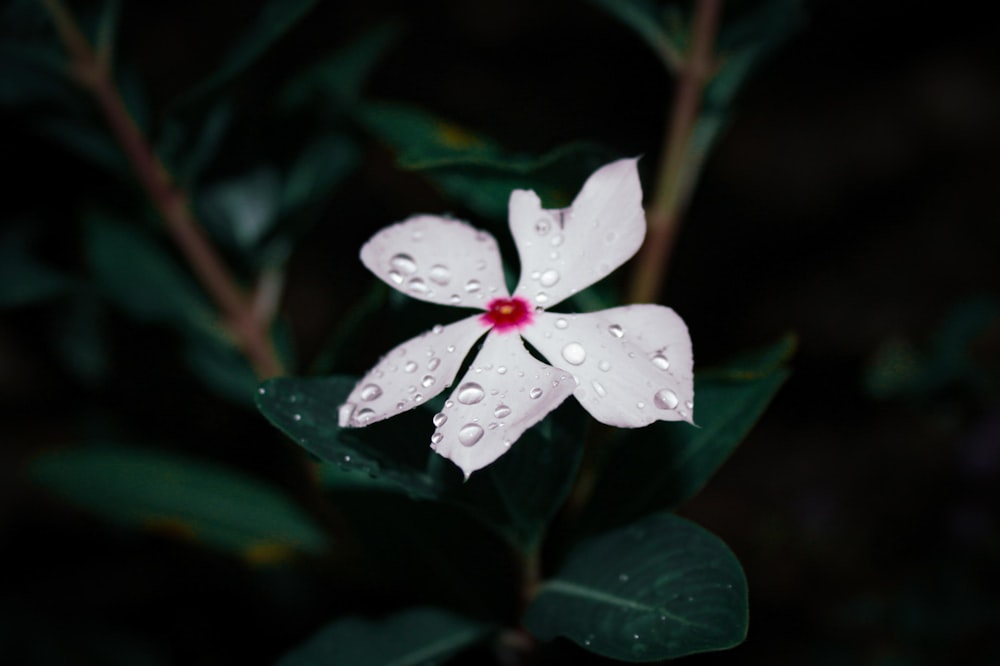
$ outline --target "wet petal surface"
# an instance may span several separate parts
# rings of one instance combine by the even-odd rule
[[[640,427],[658,420],[693,422],[693,361],[691,344],[686,325],[673,310],[660,305],[631,305],[592,313],[578,314],[536,313],[536,324],[523,330],[522,335],[552,364],[573,374],[578,383],[574,395],[594,418],[606,424],[619,427]]]
[[[441,304],[484,309],[492,298],[509,296],[504,279],[501,260],[496,241],[491,235],[460,221],[436,216],[415,216],[380,231],[361,248],[361,259],[365,266],[389,285],[414,298]]]
[[[360,380],[339,410],[338,419],[341,427],[361,427],[390,417],[416,407],[437,395],[451,385],[463,361],[472,347],[485,330],[476,315],[445,326],[435,326],[432,330],[398,345],[382,358],[377,365]]]
[[[547,308],[605,277],[635,254],[644,239],[646,224],[642,204],[642,194],[635,159],[623,159],[602,167],[588,179],[570,207],[562,210],[543,210],[539,197],[531,190],[515,190],[510,197],[510,225],[520,257],[522,272],[515,293],[528,299],[535,305]]]
[[[457,383],[443,410],[434,417],[435,430],[430,443],[434,449],[457,464],[467,477],[474,471],[486,466],[506,452],[526,430],[541,420],[573,392],[575,385],[571,374],[540,362],[529,354],[517,333],[490,333],[468,371]]]

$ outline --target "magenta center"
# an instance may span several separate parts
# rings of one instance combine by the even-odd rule
[[[496,298],[488,303],[487,312],[480,317],[480,321],[500,332],[518,329],[533,322],[533,311],[528,301],[517,296],[510,298]]]

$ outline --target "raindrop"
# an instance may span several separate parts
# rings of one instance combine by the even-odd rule
[[[592,381],[592,385],[596,393],[601,397],[605,397],[607,394],[607,392],[603,385],[596,381]]]
[[[390,260],[390,266],[403,275],[409,275],[415,272],[417,267],[413,258],[409,255],[400,253],[393,256]]]
[[[598,366],[600,370],[605,372],[609,371],[611,367],[610,363],[606,360],[603,360],[599,362]]]
[[[447,400],[445,403],[445,407],[448,408],[450,408],[454,406],[454,402],[450,400]]]
[[[641,410],[642,409],[644,409],[645,405],[645,404],[643,401],[639,401],[636,403],[636,407]]]
[[[457,394],[457,399],[460,403],[468,405],[475,404],[483,400],[485,393],[483,389],[479,384],[472,382],[468,382],[461,386]]]
[[[501,365],[496,368],[497,373],[502,375],[506,374],[507,370],[506,366]]]
[[[441,427],[447,420],[447,416],[443,413],[438,413],[434,415],[432,420],[434,427]]]
[[[448,284],[451,276],[450,271],[447,267],[441,264],[435,264],[430,269],[428,273],[430,280],[439,285],[444,286]]]
[[[553,247],[557,247],[562,245],[564,239],[561,234],[557,234],[550,239],[550,243]]]
[[[428,288],[424,280],[418,277],[414,277],[409,280],[408,284],[409,288],[412,292],[419,293],[428,293]]]
[[[556,271],[551,269],[546,271],[541,275],[540,280],[541,285],[545,287],[551,287],[559,281],[560,277],[559,273]]]
[[[542,389],[536,387],[536,388],[531,389],[529,393],[529,397],[533,399],[538,399],[543,393]]]
[[[671,389],[662,389],[654,395],[654,404],[660,409],[668,410],[673,409],[677,406],[679,401],[677,396]]]
[[[488,429],[493,430],[497,429],[499,426],[499,424],[495,422],[491,422],[488,426]]]
[[[477,424],[469,423],[462,427],[458,435],[459,441],[463,446],[470,447],[476,444],[482,437],[484,433],[483,428]]]
[[[440,365],[440,359],[436,357],[432,357],[428,362],[427,367],[428,370],[433,371],[437,369]]]
[[[298,422],[302,420],[302,415],[298,413],[297,413],[293,415],[293,420]]]
[[[392,282],[397,285],[402,284],[404,278],[398,271],[390,270],[388,274],[389,277]]]
[[[411,360],[404,365],[404,369],[407,373],[411,373],[417,371],[417,363]]]
[[[499,404],[495,409],[493,413],[496,418],[500,419],[505,418],[511,414],[511,410],[508,406],[504,404]]]
[[[537,281],[539,280],[541,276],[541,272],[539,271],[533,271],[530,275],[530,279]]]
[[[414,402],[418,403],[422,401],[423,400],[423,396],[422,395],[418,393],[413,397]]]
[[[438,335],[442,333],[444,329],[444,325],[436,324],[431,329],[433,334]],[[432,351],[428,350],[428,355],[432,355]]]
[[[690,410],[691,409],[693,409],[693,402],[691,401],[686,401],[685,404],[686,408]]]
[[[457,304],[461,302],[461,298],[460,296],[456,294],[452,294],[449,298],[449,302],[453,304]]]
[[[545,292],[539,291],[536,295],[535,300],[537,303],[542,304],[548,302],[549,298]]]
[[[453,345],[448,345],[446,349],[447,352],[452,353],[455,351],[455,346]]]
[[[368,384],[361,389],[360,396],[364,401],[371,401],[380,397],[383,393],[381,387],[375,384]]]
[[[624,335],[624,330],[621,326],[617,324],[612,324],[614,325],[609,326],[608,330],[611,335],[617,338],[622,338]]]
[[[427,375],[423,377],[421,383],[422,387],[427,388],[431,387],[435,383],[435,379],[432,375]]]
[[[669,361],[662,353],[658,353],[653,356],[651,360],[654,366],[660,370],[665,371],[669,369]]]
[[[479,291],[481,287],[481,284],[478,280],[472,279],[466,283],[465,287],[465,291],[469,293],[473,293]]]
[[[443,434],[439,432],[435,432],[431,438],[432,446],[435,446],[441,442],[443,438]]]
[[[370,409],[366,408],[358,411],[354,416],[357,423],[362,424],[366,424],[372,421],[375,416],[375,412]]]
[[[557,329],[566,329],[568,326],[568,321],[564,318],[558,318],[554,324]]]
[[[576,342],[571,342],[564,346],[561,352],[563,358],[569,363],[573,365],[580,365],[586,360],[586,352],[583,346]]]
[[[543,236],[548,234],[551,229],[551,224],[549,220],[544,218],[541,218],[536,221],[535,226],[535,230],[538,235]]]

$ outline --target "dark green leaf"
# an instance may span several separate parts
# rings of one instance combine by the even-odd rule
[[[22,306],[44,301],[64,293],[72,284],[71,280],[33,257],[30,250],[30,236],[21,227],[5,231],[0,237],[0,308]]]
[[[273,168],[261,166],[239,176],[205,189],[199,198],[201,215],[213,236],[239,248],[252,248],[271,229],[278,219],[278,209],[281,186],[279,176]]]
[[[98,386],[107,374],[109,366],[108,342],[103,325],[103,309],[95,296],[87,291],[79,294],[54,312],[50,329],[54,349],[62,358],[67,367],[85,384],[92,387]]]
[[[190,189],[215,157],[232,122],[232,106],[227,99],[216,104],[202,116],[199,116],[196,127],[191,127],[186,122],[175,117],[168,117],[157,143],[157,151],[169,166],[180,184]]]
[[[398,613],[381,621],[368,621],[353,617],[334,621],[304,644],[280,660],[277,666],[328,666],[336,664],[355,666],[420,666],[439,663],[482,640],[491,632],[491,626],[441,610],[432,608],[415,608]]]
[[[82,96],[66,74],[65,65],[65,57],[57,45],[34,45],[7,43],[0,39],[0,70],[3,74],[0,78],[0,104],[7,106],[19,106],[42,103],[58,106],[76,106],[81,104]]]
[[[591,0],[597,5],[626,25],[642,38],[670,71],[678,71],[682,65],[683,58],[681,50],[662,20],[662,14],[656,4],[650,0]]]
[[[131,172],[127,160],[121,151],[103,127],[90,124],[85,120],[72,117],[50,117],[40,121],[36,125],[41,133],[50,137],[96,166],[106,169],[107,171],[120,177],[127,177]]]
[[[194,90],[186,95],[183,101],[187,102],[204,96],[234,79],[259,59],[317,4],[317,0],[270,0],[262,9],[256,22],[229,53],[214,73]]]
[[[286,174],[280,200],[281,210],[286,214],[320,202],[328,198],[336,186],[342,182],[354,169],[360,160],[360,150],[356,143],[345,134],[329,133],[314,138],[298,157]]]
[[[114,446],[52,452],[35,458],[29,466],[29,472],[36,481],[54,493],[114,523],[132,527],[142,527],[197,541],[214,548],[240,555],[254,562],[264,563],[283,559],[296,550],[318,555],[328,548],[327,538],[292,502],[274,488],[233,470],[172,454]]]
[[[249,406],[253,405],[254,397],[259,381],[245,357],[234,346],[222,344],[216,339],[205,336],[191,336],[185,348],[185,356],[189,366],[204,384],[220,395],[234,402]]]
[[[649,662],[733,647],[745,638],[748,620],[746,581],[738,561],[722,541],[694,524],[670,514],[655,514],[624,528],[588,540],[577,547],[555,577],[542,583],[523,620],[530,631],[545,641],[562,635],[588,650],[610,658],[632,662]]]

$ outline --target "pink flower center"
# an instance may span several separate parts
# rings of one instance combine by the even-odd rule
[[[492,327],[499,332],[519,329],[533,322],[533,311],[529,303],[524,299],[516,296],[511,298],[496,298],[488,303],[487,312],[480,317],[480,321],[484,324]]]

